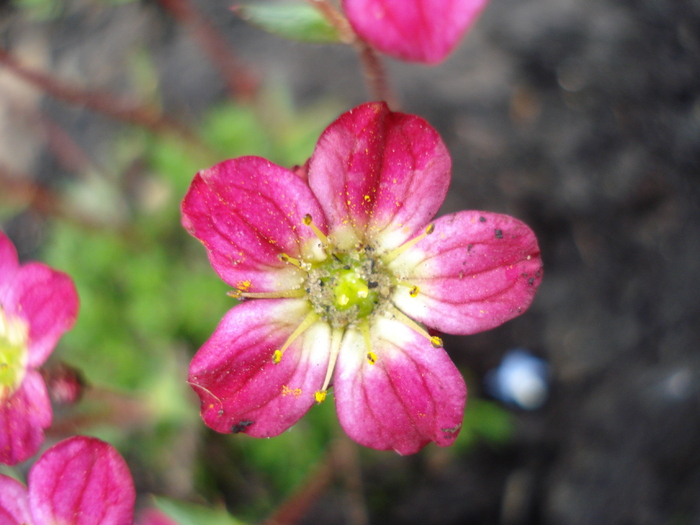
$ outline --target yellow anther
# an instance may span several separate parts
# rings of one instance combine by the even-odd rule
[[[427,236],[433,233],[435,229],[434,223],[430,223],[425,229],[423,233],[413,238],[397,248],[382,256],[382,261],[387,265],[390,263],[405,251],[413,246]]]
[[[238,299],[242,298],[242,293],[240,290],[236,289],[228,292],[227,293],[228,296],[233,298]]]
[[[377,360],[377,355],[373,352],[371,351],[367,353],[366,357],[369,364],[373,365],[375,364]]]
[[[417,296],[419,292],[419,287],[417,286],[412,286],[410,290],[409,291],[409,295],[412,297],[417,297]]]
[[[320,404],[321,403],[325,400],[327,395],[327,391],[325,390],[320,390],[315,393],[315,399],[316,403]]]
[[[313,309],[304,319],[301,323],[288,338],[282,347],[274,352],[272,359],[274,364],[277,364],[281,361],[283,354],[294,341],[297,338],[304,332],[314,323],[318,320],[319,316]]]
[[[433,347],[438,348],[444,347],[443,346],[443,342],[441,338],[437,336],[432,336],[431,338],[430,336],[430,341]]]
[[[311,215],[310,214],[306,214],[303,219],[304,224],[310,227],[314,233],[318,238],[324,245],[328,245],[329,243],[327,236],[316,226]]]

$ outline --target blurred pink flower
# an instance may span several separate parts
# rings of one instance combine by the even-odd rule
[[[70,277],[41,263],[31,262],[20,266],[14,246],[4,233],[0,231],[0,462],[11,465],[25,460],[33,455],[43,443],[43,430],[51,425],[52,411],[44,380],[36,369],[44,363],[65,331],[72,327],[77,315],[79,302],[75,287]]]
[[[434,64],[442,62],[456,46],[463,35],[474,22],[489,0],[342,0],[342,6],[351,25],[359,36],[381,52],[402,60]]]
[[[306,168],[295,173],[256,156],[225,161],[197,174],[182,204],[183,226],[206,246],[211,264],[224,281],[236,288],[232,295],[246,300],[229,312],[191,362],[189,381],[200,398],[204,423],[220,432],[242,432],[259,437],[276,436],[294,424],[315,402],[323,402],[332,383],[340,424],[352,439],[368,447],[413,454],[430,441],[444,447],[454,442],[461,427],[467,390],[462,377],[429,328],[453,334],[471,334],[492,328],[522,313],[531,302],[541,279],[541,262],[535,235],[525,224],[509,216],[467,210],[431,221],[443,202],[450,182],[451,159],[437,132],[419,117],[392,112],[382,103],[368,103],[343,114],[324,131]]]
[[[0,475],[0,524],[16,525],[132,525],[135,493],[132,477],[124,460],[112,446],[95,438],[76,436],[63,441],[48,449],[33,466],[29,474],[28,488],[14,479]]]
[[[177,522],[167,515],[159,510],[154,508],[148,508],[141,512],[137,521],[137,525],[178,525],[178,522]]]

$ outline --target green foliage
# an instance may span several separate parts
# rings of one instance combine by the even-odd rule
[[[225,509],[213,509],[199,505],[174,500],[162,497],[155,497],[154,500],[156,507],[173,519],[180,525],[243,525],[243,522],[234,518],[227,513]]]
[[[237,6],[235,10],[241,18],[258,27],[274,35],[291,40],[313,43],[336,43],[341,41],[337,29],[331,25],[319,10],[306,3],[290,4],[273,3],[275,4],[254,4]]]
[[[479,441],[494,446],[501,446],[506,444],[511,440],[514,430],[513,415],[497,403],[473,397],[468,400],[461,432],[453,446],[459,451],[466,451],[472,449]]]

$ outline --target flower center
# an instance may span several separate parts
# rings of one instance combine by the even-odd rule
[[[28,355],[28,325],[20,319],[6,315],[4,308],[0,307],[0,401],[9,398],[21,384],[25,374]]]
[[[373,256],[373,251],[369,246],[345,253],[334,253],[323,262],[314,264],[308,272],[305,288],[309,299],[316,313],[334,327],[343,327],[369,316],[378,311],[382,310],[393,290],[392,277],[381,261]]]

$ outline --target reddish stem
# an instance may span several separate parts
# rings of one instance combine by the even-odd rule
[[[2,193],[1,199],[12,204],[22,203],[42,215],[58,217],[80,225],[87,230],[97,231],[103,228],[101,224],[86,215],[77,213],[67,206],[61,198],[49,189],[29,181],[30,176],[17,174],[13,175],[4,167],[0,165],[0,185]]]
[[[374,99],[383,100],[393,109],[398,109],[398,102],[389,85],[386,70],[380,58],[372,47],[358,36],[353,30],[346,17],[327,0],[306,0],[313,6],[321,12],[329,23],[337,30],[343,43],[354,46],[358,54],[368,88]]]
[[[186,127],[164,115],[153,107],[134,104],[118,98],[111,94],[105,92],[89,91],[63,82],[48,74],[32,70],[19,63],[15,58],[4,49],[0,47],[0,63],[24,80],[36,86],[49,95],[57,99],[101,113],[117,120],[137,125],[151,130],[156,133],[174,133],[199,146],[202,146],[195,135]]]
[[[191,29],[194,37],[216,66],[225,82],[229,93],[232,98],[243,100],[250,100],[256,92],[259,82],[257,78],[244,67],[238,57],[234,54],[226,40],[214,25],[201,15],[190,0],[159,0],[162,5],[171,12],[178,21]]]

